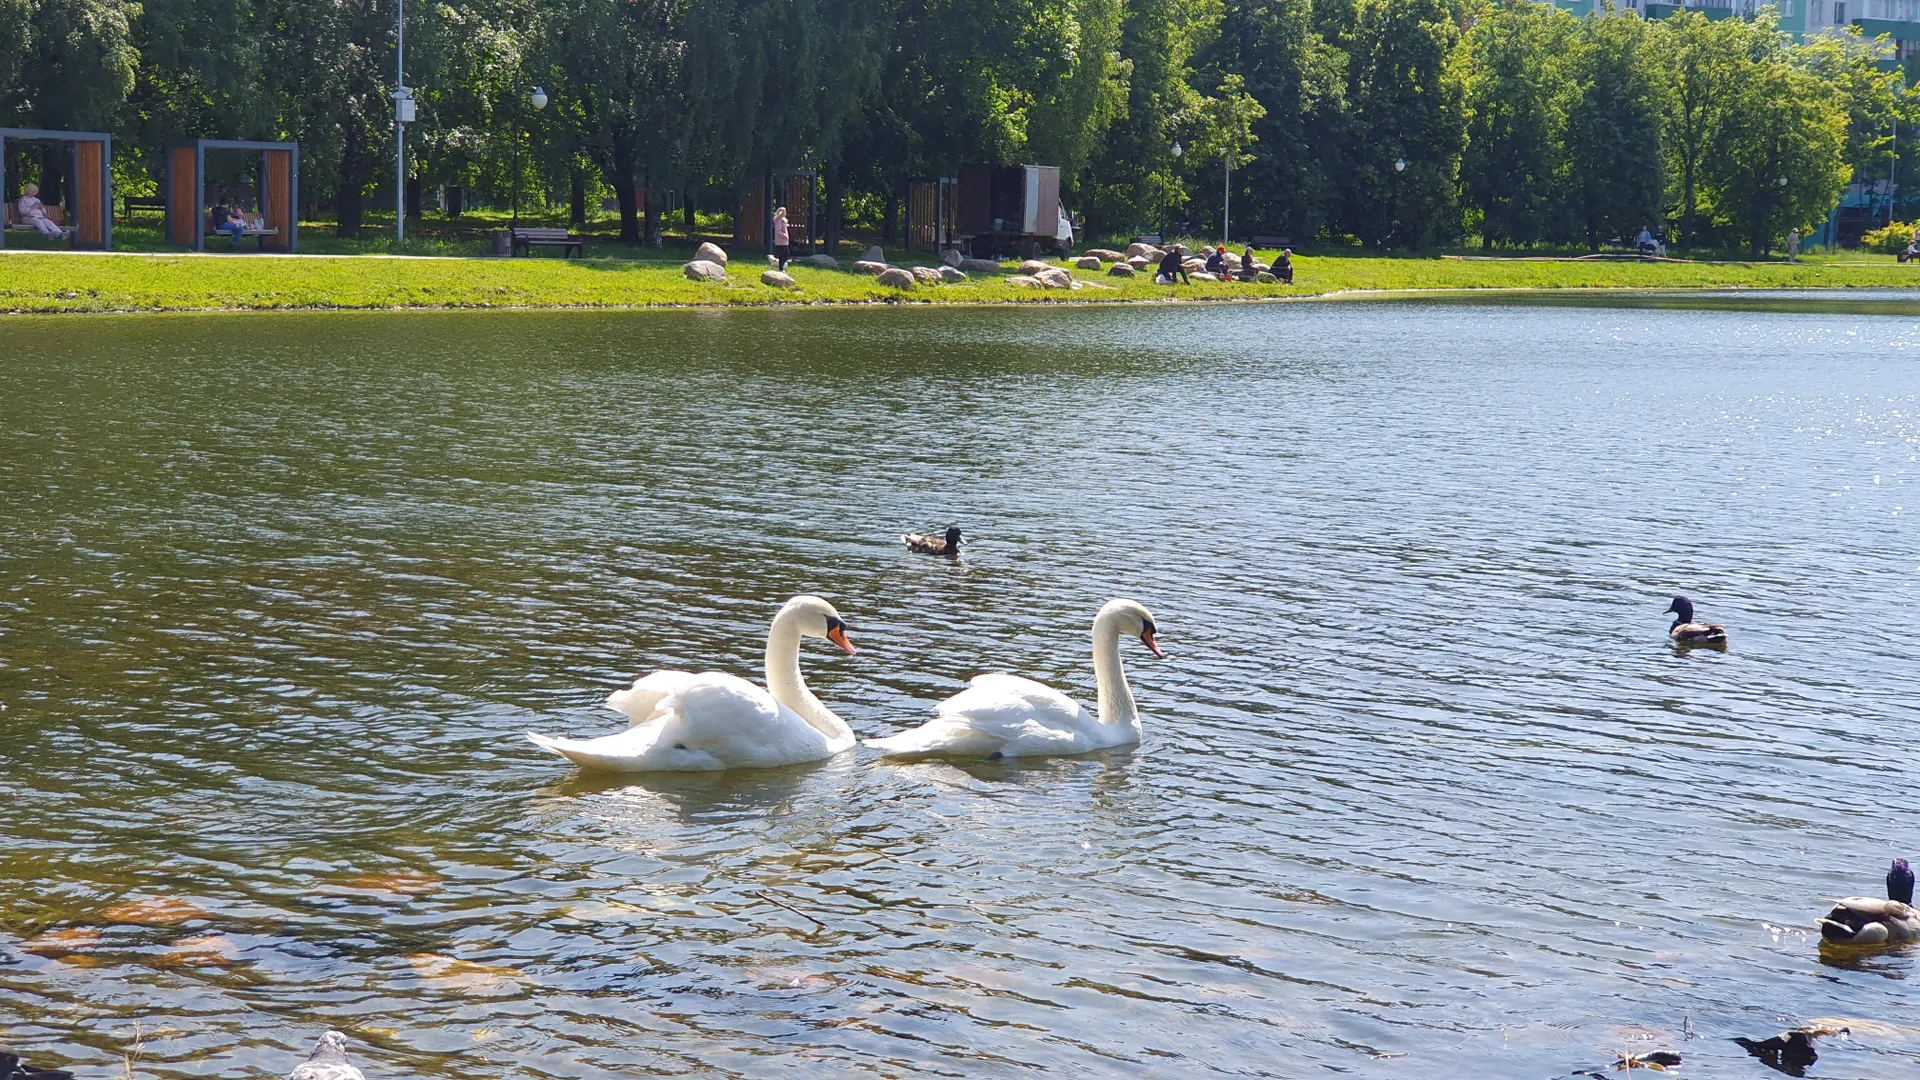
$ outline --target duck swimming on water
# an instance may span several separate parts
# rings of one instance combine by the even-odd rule
[[[925,534],[903,534],[901,538],[911,552],[924,554],[956,556],[960,553],[961,531],[957,524],[948,527],[943,537]]]
[[[1851,897],[1836,901],[1833,909],[1818,921],[1824,941],[1850,945],[1874,945],[1920,941],[1920,913],[1912,905],[1916,877],[1907,860],[1896,858],[1893,862],[1886,878],[1887,899]]]
[[[1727,641],[1727,633],[1724,625],[1694,623],[1694,604],[1685,596],[1675,596],[1666,612],[1675,614],[1676,618],[1669,631],[1672,642],[1685,645],[1724,645]]]

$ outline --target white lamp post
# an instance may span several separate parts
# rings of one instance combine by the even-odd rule
[[[518,227],[518,204],[521,181],[520,154],[520,139],[515,139],[512,223],[514,227]],[[549,102],[548,96],[542,87],[535,86],[527,99],[536,112],[543,110]]]
[[[1225,166],[1223,190],[1223,218],[1222,243],[1231,245],[1230,220],[1230,202],[1231,164],[1232,152],[1228,151],[1223,156]]]

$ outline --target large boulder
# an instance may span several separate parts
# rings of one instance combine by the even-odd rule
[[[939,284],[942,280],[939,270],[931,267],[918,266],[910,268],[910,272],[918,283],[927,284]]]
[[[721,248],[709,242],[703,242],[697,249],[694,261],[706,261],[725,268],[728,264],[728,256]]]
[[[910,290],[916,287],[916,280],[914,275],[905,269],[889,267],[880,271],[877,277],[878,284],[898,289]]]
[[[1053,268],[1045,261],[1030,259],[1022,262],[1019,267],[1019,273],[1023,275],[1036,276],[1045,271]]]
[[[938,271],[939,278],[945,283],[961,283],[968,280],[968,274],[952,266],[941,266]]]
[[[957,265],[957,269],[969,273],[999,273],[1002,269],[1001,264],[993,260],[974,258],[967,258],[960,261]]]
[[[1075,264],[1078,269],[1097,271],[1102,268],[1102,261],[1097,257],[1089,255],[1078,259]]]
[[[793,260],[792,262],[823,269],[836,269],[840,262],[834,257],[824,253],[818,253]]]
[[[943,251],[940,256],[941,263],[950,267],[958,268],[965,257],[956,249],[950,248]]]
[[[1279,280],[1276,276],[1266,270],[1262,270],[1257,273],[1256,282],[1262,284],[1278,284]]]
[[[1108,269],[1108,275],[1115,277],[1129,278],[1135,275],[1135,269],[1126,262],[1117,262]]]
[[[1156,261],[1163,257],[1166,253],[1164,249],[1148,244],[1136,243],[1129,246],[1126,253],[1128,258],[1141,257]]]
[[[762,284],[779,289],[798,289],[798,283],[787,273],[774,269],[770,269],[763,272],[760,279]]]
[[[1068,271],[1061,268],[1048,268],[1032,276],[1041,283],[1044,287],[1054,289],[1070,289],[1075,287],[1076,283]]]
[[[1200,271],[1193,271],[1188,274],[1192,281],[1217,282],[1221,279],[1212,274],[1202,270]]]
[[[696,259],[683,265],[683,272],[688,279],[698,281],[725,282],[727,278],[725,267],[706,259]]]
[[[1039,288],[1043,285],[1034,277],[1026,275],[1015,275],[1005,279],[1006,283],[1011,286],[1023,288]]]
[[[883,248],[880,246],[876,245],[869,248],[862,257],[862,261],[880,263],[884,264],[887,260]]]
[[[863,259],[855,262],[853,266],[856,271],[876,275],[880,274],[889,268],[886,263]]]
[[[1108,249],[1089,249],[1084,255],[1098,259],[1104,263],[1116,263],[1126,261],[1129,256],[1125,253]]]
[[[1182,260],[1182,266],[1189,274],[1205,272],[1205,263],[1203,260],[1190,257]]]
[[[1141,270],[1153,264],[1153,260],[1150,260],[1143,256],[1133,256],[1128,259],[1126,264],[1137,270]]]

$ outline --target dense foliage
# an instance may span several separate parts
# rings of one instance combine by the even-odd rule
[[[907,182],[975,162],[1060,164],[1065,200],[1099,232],[1217,229],[1229,161],[1235,232],[1411,248],[1476,238],[1484,245],[1591,244],[1670,224],[1676,242],[1769,248],[1825,219],[1849,180],[1906,173],[1891,139],[1895,122],[1916,119],[1885,44],[1834,36],[1796,45],[1764,8],[1756,19],[1575,17],[1522,0],[417,0],[406,6],[407,81],[417,89],[420,119],[409,130],[412,194],[443,187],[498,207],[521,189],[531,204],[571,206],[576,220],[610,196],[627,242],[659,241],[666,208],[732,210],[742,187],[774,171],[821,172],[831,207],[867,215],[893,234]],[[395,0],[0,0],[0,124],[114,131],[124,183],[157,179],[166,146],[190,137],[291,138],[302,143],[304,210],[357,235],[366,207],[392,207]],[[51,149],[27,165],[57,192],[64,163]],[[528,95],[538,85],[551,103],[536,113]]]

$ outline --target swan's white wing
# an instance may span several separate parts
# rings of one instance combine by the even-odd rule
[[[866,742],[889,756],[940,754],[971,756],[1069,754],[1095,748],[1082,735],[1092,717],[1085,709],[1061,693],[1032,680],[1005,674],[978,675],[966,689],[936,705],[936,718],[921,727],[886,738]]]
[[[610,694],[606,702],[608,707],[628,716],[632,724],[646,723],[656,717],[663,702],[675,696],[705,676],[683,671],[665,670],[637,679],[630,688]]]
[[[646,709],[646,720],[636,719],[626,731],[586,741],[529,734],[530,741],[584,767],[609,771],[711,771],[736,767],[767,767],[817,760],[832,754],[825,737],[802,718],[776,702],[766,690],[738,677],[721,673],[662,672],[637,681],[633,689],[610,695],[609,704],[629,716]]]

